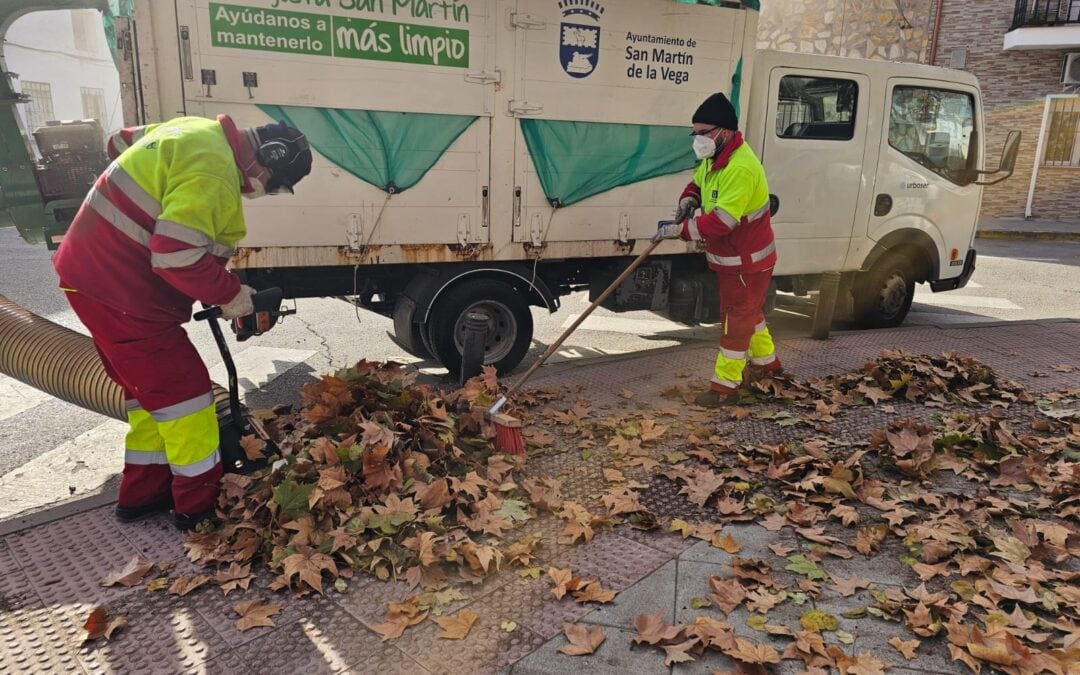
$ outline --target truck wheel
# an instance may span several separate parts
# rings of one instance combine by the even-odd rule
[[[886,328],[899,326],[906,317],[912,303],[915,287],[915,278],[912,264],[908,257],[901,253],[886,253],[868,272],[858,275],[855,280],[852,291],[856,323],[863,328]]]
[[[479,279],[465,282],[449,290],[437,299],[429,319],[428,332],[431,347],[439,361],[455,376],[460,370],[465,336],[465,317],[468,312],[479,312],[488,318],[488,337],[485,349],[484,363],[495,367],[500,374],[508,372],[518,365],[527,352],[531,343],[533,331],[532,315],[525,297],[507,283],[489,279]]]

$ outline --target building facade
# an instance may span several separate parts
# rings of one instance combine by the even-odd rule
[[[1016,129],[1023,135],[1015,173],[1011,179],[985,190],[982,211],[984,217],[1080,221],[1080,4],[1080,0],[938,0],[943,4],[933,65],[959,67],[977,75],[982,90],[987,132],[985,147],[991,164],[999,154],[1008,131]]]
[[[3,55],[8,70],[17,76],[13,83],[15,89],[29,100],[17,106],[26,135],[50,120],[97,119],[106,133],[123,127],[119,77],[104,35],[101,13],[95,10],[62,11],[33,12],[16,20],[4,36]]]

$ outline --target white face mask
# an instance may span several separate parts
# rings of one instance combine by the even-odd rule
[[[713,139],[705,135],[698,135],[693,137],[693,149],[697,159],[702,160],[711,157],[717,152],[717,144]]]

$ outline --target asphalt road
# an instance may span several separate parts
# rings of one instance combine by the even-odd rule
[[[409,362],[434,378],[441,374],[436,364],[423,362],[403,352],[389,337],[392,321],[335,299],[310,299],[297,302],[299,313],[260,338],[233,345],[242,378],[253,378],[245,400],[255,408],[295,400],[298,387],[323,372],[349,365],[359,359]],[[959,323],[1052,318],[1080,318],[1080,285],[1076,281],[1080,264],[1080,243],[979,241],[979,265],[970,286],[952,293],[934,294],[920,286],[908,325],[950,325]],[[0,476],[102,424],[104,418],[39,394],[0,375]],[[617,315],[600,309],[567,342],[553,360],[572,360],[665,347],[698,340],[719,340],[716,327],[686,328],[647,311]],[[82,330],[60,293],[45,248],[24,243],[12,229],[0,229],[0,294],[62,325]],[[555,315],[534,308],[535,340],[531,357],[539,354],[588,304],[584,293],[562,298],[563,306]],[[809,333],[811,319],[796,306],[794,311],[781,310],[773,323],[782,345],[782,336]],[[210,366],[221,362],[207,328],[192,323],[188,332]]]

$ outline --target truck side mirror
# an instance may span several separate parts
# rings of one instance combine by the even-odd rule
[[[1007,136],[997,168],[993,170],[976,170],[970,169],[962,171],[962,185],[973,184],[983,186],[993,185],[1008,179],[1013,173],[1018,155],[1022,135],[1020,131],[1012,130]],[[981,176],[991,177],[983,180],[977,180]]]

